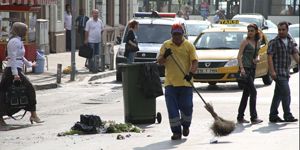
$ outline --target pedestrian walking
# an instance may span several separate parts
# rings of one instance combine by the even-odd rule
[[[173,134],[171,137],[172,140],[176,140],[181,139],[182,135],[184,136],[188,136],[190,131],[189,130],[190,125],[191,125],[193,109],[193,90],[190,83],[187,81],[192,81],[191,73],[195,73],[198,65],[196,51],[194,46],[184,38],[184,32],[183,27],[179,24],[173,24],[171,30],[172,38],[164,42],[160,50],[160,53],[158,59],[158,63],[165,66],[165,80],[164,84],[165,88],[165,98],[168,112],[170,127]],[[185,76],[183,74],[179,68],[173,60],[168,56],[170,55],[174,56],[181,65],[180,67],[189,75]]]
[[[295,61],[299,64],[299,50],[297,49],[297,45],[288,32],[289,28],[288,22],[281,22],[277,25],[278,29],[278,35],[273,39],[269,42],[267,54],[268,54],[268,61],[270,73],[272,78],[276,83],[269,116],[269,121],[273,123],[280,122],[294,122],[299,121],[292,114],[290,111],[290,107],[291,99],[289,83],[289,71],[291,63],[291,54]],[[282,102],[282,106],[284,114],[283,113],[284,121],[278,115],[278,109],[280,102]]]
[[[215,16],[213,18],[213,23],[215,23],[217,24],[221,21],[219,20],[226,19],[225,14],[224,16],[223,10],[217,10]]]
[[[134,62],[134,58],[136,54],[137,51],[139,51],[137,36],[136,32],[138,31],[139,23],[135,20],[133,20],[128,23],[128,25],[129,29],[126,35],[126,36],[125,40],[126,38],[125,53],[124,55],[127,59],[127,63],[131,63]]]
[[[6,126],[5,122],[2,117],[9,114],[9,105],[6,101],[6,94],[12,85],[14,81],[20,81],[20,83],[26,86],[26,94],[28,97],[28,105],[24,109],[31,112],[30,121],[31,123],[35,122],[36,123],[42,123],[43,121],[37,116],[36,109],[36,95],[35,90],[33,86],[29,80],[22,71],[22,68],[24,64],[28,67],[32,67],[36,66],[35,62],[31,63],[24,57],[25,53],[23,42],[21,40],[26,34],[28,28],[26,24],[19,22],[15,22],[12,27],[11,32],[11,36],[9,41],[7,45],[7,65],[1,79],[0,86],[0,126]],[[16,113],[20,110],[15,110]]]
[[[85,29],[86,23],[89,19],[89,17],[85,16],[84,11],[85,10],[81,9],[79,11],[79,15],[76,19],[77,30],[79,34],[80,42],[81,42],[80,45],[83,45],[84,44],[85,36]]]
[[[202,16],[203,20],[207,20],[209,13],[209,4],[204,0],[202,0],[202,1],[199,6],[200,15]]]
[[[66,51],[71,51],[71,38],[72,22],[72,18],[71,9],[69,4],[67,4],[65,5],[64,20],[64,27],[66,31]]]
[[[84,43],[86,44],[93,49],[93,55],[91,59],[88,59],[88,67],[91,72],[97,72],[98,70],[98,66],[96,66],[96,60],[95,56],[97,55],[99,56],[101,49],[101,40],[104,27],[104,26],[103,22],[99,19],[99,11],[98,9],[94,9],[92,12],[92,18],[89,19],[86,24],[85,31],[85,39]],[[103,61],[102,63],[104,63]]]
[[[250,123],[248,120],[244,119],[244,114],[247,104],[248,98],[250,95],[250,114],[251,118],[250,119],[252,124],[257,124],[263,122],[262,120],[258,119],[256,107],[257,92],[254,83],[255,77],[256,63],[259,62],[259,57],[258,52],[259,46],[260,34],[258,28],[256,24],[249,24],[247,27],[248,31],[246,39],[245,39],[241,42],[238,55],[238,59],[240,71],[240,76],[244,78],[245,79],[244,84],[248,86],[244,86],[242,96],[238,110],[237,122],[240,123]]]

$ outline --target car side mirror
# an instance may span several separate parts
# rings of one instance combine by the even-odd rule
[[[117,41],[116,39],[116,44],[121,44],[121,37],[119,36],[116,37]]]
[[[268,26],[262,26],[262,30],[268,29]]]

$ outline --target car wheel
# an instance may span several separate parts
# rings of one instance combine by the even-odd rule
[[[263,83],[266,85],[271,85],[273,80],[269,72],[268,73],[268,74],[262,77]]]
[[[216,85],[218,83],[216,82],[208,82],[209,85]]]
[[[116,81],[120,81],[121,83],[122,79],[122,75],[121,71],[117,69],[116,74]]]
[[[294,69],[293,67],[293,72],[296,73],[298,72],[298,64]]]

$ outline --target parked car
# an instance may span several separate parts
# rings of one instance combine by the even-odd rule
[[[147,12],[139,12],[135,14],[135,18],[139,23],[139,29],[136,34],[137,35],[139,50],[136,54],[134,62],[154,62],[157,60],[161,46],[163,42],[171,38],[171,26],[175,23],[180,23],[183,25],[185,32],[185,38],[188,38],[186,30],[186,26],[184,20],[179,18],[175,18],[176,14],[174,13],[157,13],[161,17],[154,16]],[[120,63],[127,63],[126,57],[124,57],[125,47],[125,36],[128,31],[128,26],[126,26],[122,39],[118,42],[121,43],[118,50],[116,57],[116,80],[121,82],[122,78],[122,74],[121,70],[119,66]],[[164,67],[159,65],[160,72],[160,76],[164,76]]]
[[[238,70],[239,70],[237,57],[241,41],[246,38],[247,34],[247,28],[243,27],[227,27],[223,28],[213,28],[204,30],[199,36],[195,42],[196,51],[199,58],[198,67],[196,74],[194,76],[194,81],[202,82],[214,85],[218,83],[233,82],[237,82],[237,78],[239,75]],[[263,42],[260,43],[260,47],[259,51],[260,61],[257,65],[256,72],[256,78],[262,77],[264,85],[269,85],[272,83],[272,79],[268,70],[267,55],[267,43],[268,41],[265,35],[263,35]],[[238,83],[238,84],[240,88],[240,83]]]
[[[272,28],[277,29],[277,25],[273,22],[270,20],[265,20],[268,27],[268,28]]]
[[[259,28],[263,30],[268,28],[266,21],[266,19],[261,14],[255,13],[251,13],[247,14],[238,14],[233,17],[232,20],[239,20],[241,22],[255,23]]]
[[[197,20],[186,20],[185,23],[186,23],[188,38],[191,43],[193,43],[196,39],[199,34],[205,29],[211,28],[212,27],[211,22],[207,21]]]
[[[273,39],[277,36],[278,32],[278,29],[273,28],[269,28],[265,30],[262,30],[262,31],[267,37],[268,41],[272,40]]]

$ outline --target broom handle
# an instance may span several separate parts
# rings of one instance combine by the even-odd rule
[[[199,92],[195,87],[191,81],[188,81],[189,83],[193,88],[199,96],[205,105],[207,105],[207,103],[203,98]],[[170,55],[172,59],[175,63],[179,69],[183,74],[185,76],[186,75],[184,71],[181,67],[181,66],[176,60],[173,55],[172,53],[171,55]]]

